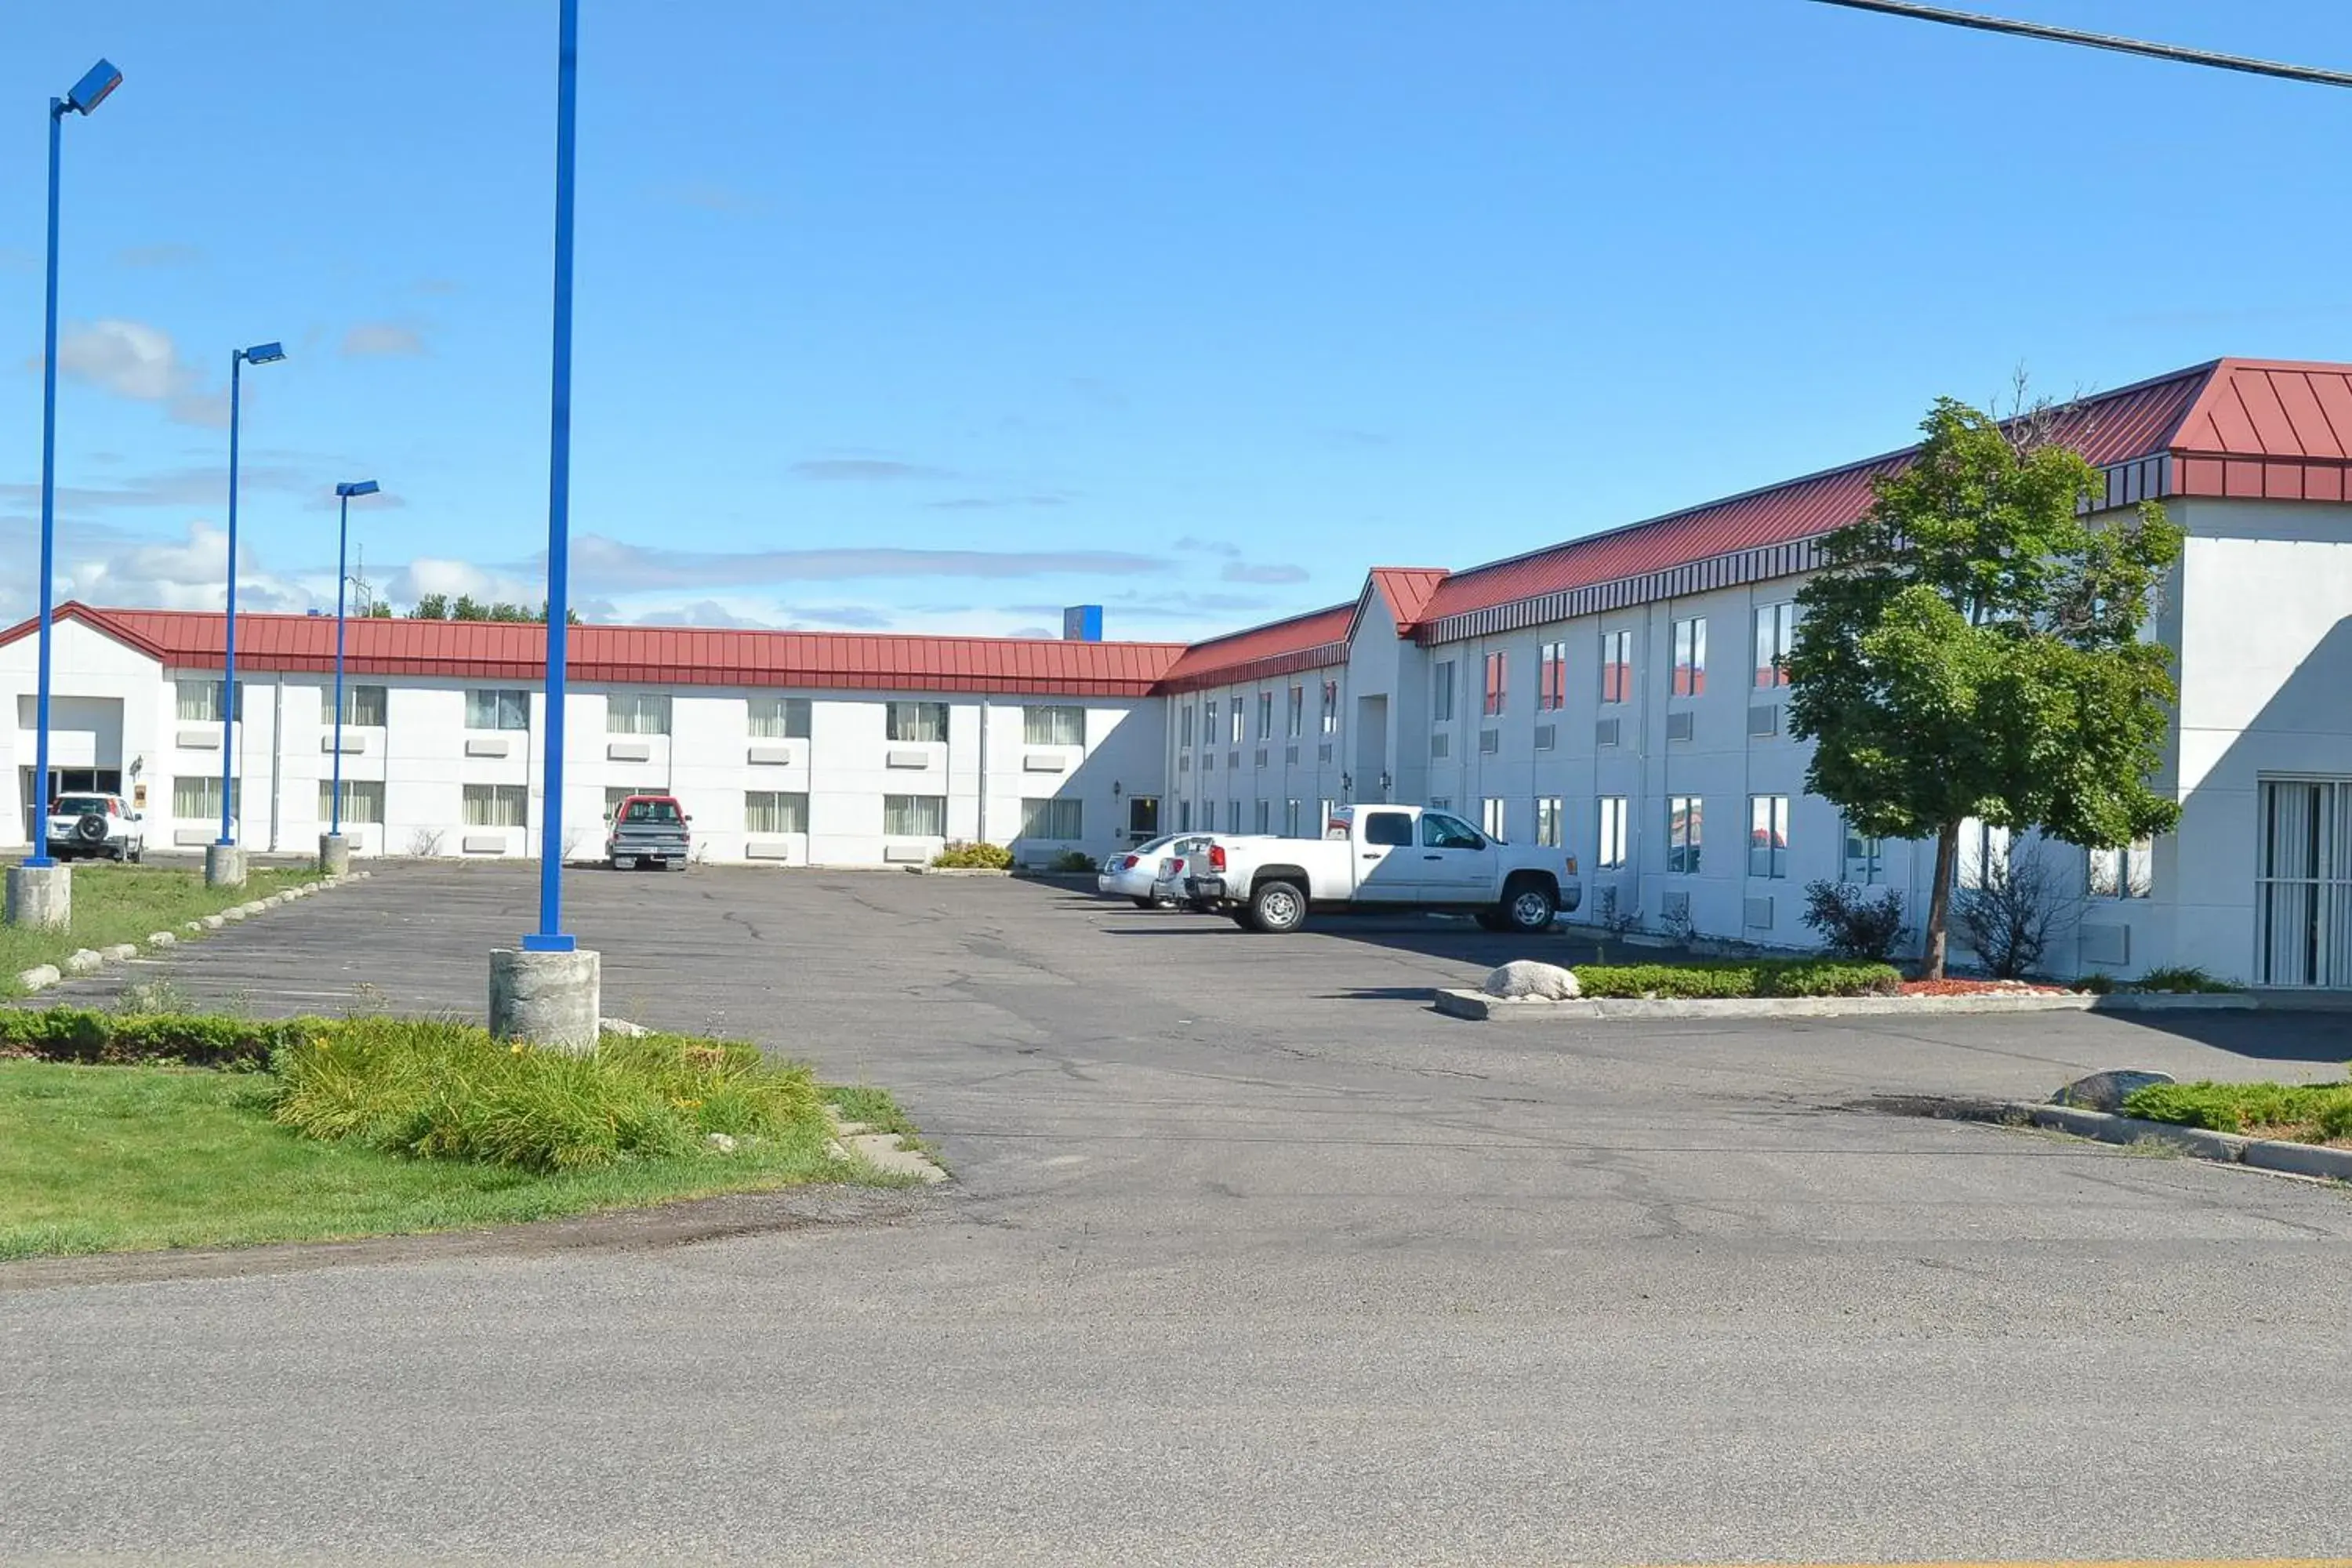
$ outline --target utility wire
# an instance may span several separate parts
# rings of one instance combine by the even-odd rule
[[[2352,88],[2352,72],[2336,71],[1943,8],[1903,0],[1812,0],[1821,4],[1979,30],[2103,49],[2169,61],[2341,88]]]

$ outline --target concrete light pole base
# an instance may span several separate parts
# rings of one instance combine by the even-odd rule
[[[489,1025],[493,1037],[584,1055],[595,1049],[599,1037],[601,1001],[600,955],[591,951],[559,952],[494,949],[490,956]]]
[[[320,835],[319,842],[318,868],[325,875],[341,878],[348,873],[351,856],[350,842],[344,835],[330,833]]]
[[[7,868],[5,875],[5,923],[15,926],[64,927],[69,923],[71,902],[70,868],[61,863],[44,867],[19,865]]]
[[[246,854],[241,847],[215,844],[205,847],[205,881],[207,887],[232,888],[244,886],[247,880]]]

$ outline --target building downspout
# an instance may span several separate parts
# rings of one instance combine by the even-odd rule
[[[278,848],[280,813],[281,773],[283,749],[283,706],[285,678],[283,669],[278,672],[273,696],[272,735],[270,767],[270,786],[269,847],[273,852]]]
[[[988,741],[991,709],[985,693],[981,695],[978,755],[977,842],[990,843],[988,833],[988,804],[990,789]]]

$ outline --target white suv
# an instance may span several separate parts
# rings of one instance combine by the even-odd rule
[[[62,795],[49,805],[47,833],[51,853],[59,860],[78,857],[141,862],[143,855],[142,815],[131,810],[121,796],[109,794],[74,793]]]

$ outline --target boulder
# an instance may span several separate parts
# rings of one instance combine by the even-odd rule
[[[93,950],[85,949],[76,951],[68,957],[63,967],[68,974],[84,974],[96,972],[102,967],[104,961],[100,953]]]
[[[173,932],[160,931],[148,935],[147,943],[152,947],[163,948],[176,945],[177,938]]]
[[[138,947],[132,943],[121,943],[110,945],[100,950],[101,957],[110,962],[123,962],[138,957]]]
[[[27,993],[36,992],[59,984],[63,976],[56,965],[39,965],[18,973],[16,977],[19,986]]]
[[[600,1033],[624,1037],[643,1037],[653,1032],[644,1026],[625,1019],[605,1017],[599,1020]]]
[[[729,1153],[735,1152],[738,1146],[737,1138],[723,1132],[713,1131],[706,1134],[704,1140],[706,1145],[717,1152]]]
[[[1522,960],[1506,963],[1491,972],[1480,987],[1486,994],[1502,999],[1559,1001],[1576,999],[1581,993],[1574,973],[1564,967],[1535,961]]]
[[[2124,1068],[2098,1072],[2071,1083],[2053,1095],[2050,1103],[2110,1113],[2120,1111],[2124,1100],[2137,1089],[2154,1085],[2175,1083],[2173,1076],[2158,1070]]]

